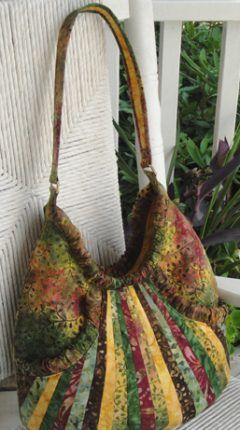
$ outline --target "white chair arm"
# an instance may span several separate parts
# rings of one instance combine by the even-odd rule
[[[216,277],[218,288],[220,298],[222,299],[227,303],[235,306],[240,307],[240,279],[231,278],[223,277],[216,276]]]

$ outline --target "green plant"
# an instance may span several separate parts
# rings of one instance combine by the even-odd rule
[[[225,139],[221,143],[216,157],[212,160],[212,152],[213,130],[216,102],[222,27],[221,23],[189,23],[184,23],[183,30],[179,88],[178,125],[177,141],[167,179],[169,193],[182,212],[191,220],[197,233],[203,242],[215,273],[219,275],[240,278],[240,252],[239,248],[240,238],[240,193],[239,189],[240,179],[239,161],[240,129],[236,131],[235,142],[231,149]],[[135,163],[134,127],[123,67],[121,65],[120,110],[120,126],[118,130],[120,138],[119,153],[118,152],[120,186],[124,223],[127,224],[127,218],[138,191],[136,161]],[[236,318],[232,316],[240,311],[230,306],[230,313],[226,321],[227,339],[231,351],[235,343],[240,343],[239,327],[235,326]],[[156,28],[157,49],[159,37],[159,24]],[[238,117],[240,110],[238,105]]]
[[[228,346],[230,354],[234,352],[234,345],[235,345],[239,344],[240,340],[240,309],[236,309],[232,305],[229,310],[229,314],[226,319],[225,324],[226,322],[226,333],[228,344]]]
[[[216,274],[223,274],[236,277],[240,277],[240,270],[238,248],[238,243],[240,240],[240,202],[239,177],[240,153],[239,153],[240,141],[239,126],[235,138],[234,145],[230,148],[226,140],[220,142],[217,154],[210,162],[207,162],[209,156],[207,151],[204,162],[204,154],[201,154],[201,145],[199,149],[193,141],[189,151],[193,165],[184,166],[184,171],[181,162],[176,161],[176,170],[173,182],[169,185],[168,190],[170,195],[185,214],[191,221],[196,231],[202,240],[206,248],[212,263],[216,270]],[[182,141],[178,139],[174,155],[174,159],[179,160],[176,154]],[[228,247],[231,246],[232,255],[228,256]],[[177,171],[178,167],[183,171],[180,176]],[[233,242],[230,246],[225,244]]]
[[[204,138],[208,140],[208,145],[211,145],[215,111],[217,91],[217,85],[219,69],[220,50],[222,27],[220,23],[213,22],[209,23],[185,22],[183,28],[182,46],[181,55],[180,71],[179,94],[179,116],[181,119],[181,130],[198,145],[202,142]]]

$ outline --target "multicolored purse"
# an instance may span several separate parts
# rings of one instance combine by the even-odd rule
[[[30,430],[73,430],[77,429],[92,430],[130,430],[173,429],[186,422],[214,403],[229,381],[228,355],[224,337],[220,328],[226,314],[226,307],[219,302],[214,276],[200,241],[189,223],[172,202],[158,181],[151,165],[145,100],[138,68],[131,48],[116,19],[109,9],[98,4],[91,4],[73,12],[65,20],[59,34],[56,68],[55,93],[54,142],[49,201],[45,207],[45,221],[40,238],[32,255],[28,272],[18,309],[15,342],[15,353],[20,413],[23,424]],[[84,246],[80,233],[61,209],[56,204],[58,189],[58,166],[65,60],[72,27],[78,14],[84,12],[99,13],[110,26],[122,52],[126,68],[142,157],[142,166],[149,179],[149,185],[140,192],[132,212],[132,232],[125,255],[110,268],[104,269],[96,264]]]

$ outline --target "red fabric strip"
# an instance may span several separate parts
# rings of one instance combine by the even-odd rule
[[[71,380],[70,378],[69,386],[64,396],[62,403],[55,421],[53,425],[52,430],[64,430],[66,426],[70,413],[76,394],[78,388],[79,382],[81,375],[85,358],[83,357],[77,363],[74,367],[72,373]]]
[[[131,346],[136,373],[137,383],[139,395],[140,407],[141,430],[150,430],[156,428],[155,416],[154,411],[154,406],[152,401],[150,388],[148,380],[147,373],[139,344],[138,339],[139,334],[131,316],[130,310],[127,301],[125,294],[121,291],[120,293],[122,308],[129,338],[129,342]]]
[[[209,406],[215,401],[215,394],[212,387],[207,374],[204,368],[194,353],[189,342],[181,330],[176,324],[174,320],[173,320],[164,304],[152,290],[147,286],[149,285],[144,284],[145,288],[155,303],[161,311],[171,330],[173,335],[178,343],[186,360],[193,372],[207,401]]]

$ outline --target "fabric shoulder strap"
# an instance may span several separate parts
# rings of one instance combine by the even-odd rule
[[[62,115],[63,93],[65,67],[67,50],[71,32],[77,17],[80,13],[95,13],[100,15],[108,24],[118,44],[123,57],[124,62],[127,75],[128,84],[130,91],[130,97],[133,108],[137,133],[141,152],[141,166],[144,168],[151,165],[151,158],[145,98],[139,70],[132,49],[126,36],[122,30],[117,19],[108,7],[97,4],[90,4],[72,12],[64,21],[60,30],[58,39],[55,76],[54,111],[53,142],[53,152],[52,165],[50,177],[50,200],[56,202],[56,197],[58,193],[58,166]]]

